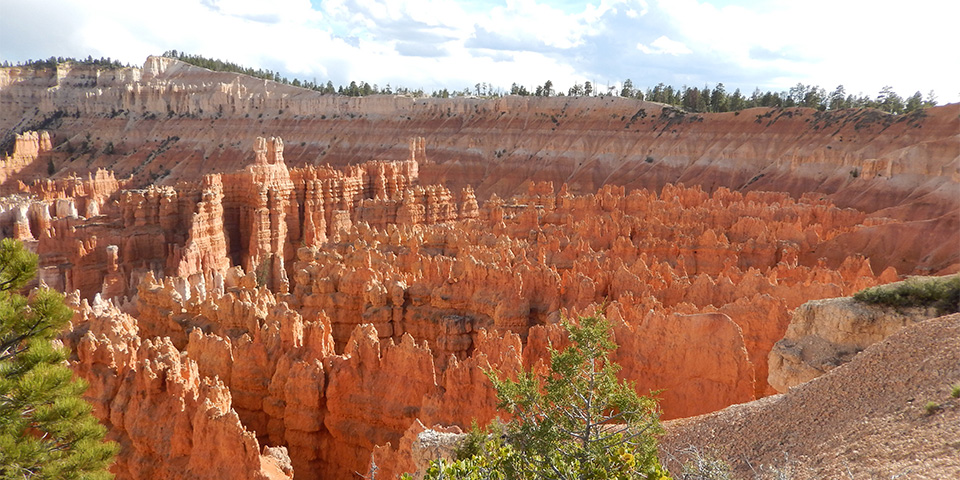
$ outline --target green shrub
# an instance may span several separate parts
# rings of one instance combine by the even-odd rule
[[[928,415],[931,414],[936,413],[940,408],[940,404],[936,402],[932,401],[930,401],[924,406],[924,410]]]
[[[733,478],[730,467],[728,463],[714,456],[695,447],[692,446],[679,452],[685,459],[682,464],[682,468],[680,473],[673,476],[677,480],[730,480]]]
[[[932,307],[941,315],[960,312],[960,276],[955,275],[947,277],[912,278],[896,285],[879,286],[866,289],[856,293],[853,298],[859,302],[895,307]]]
[[[456,462],[435,461],[424,477],[431,480],[515,479],[520,480],[546,479],[613,480],[642,479],[650,480],[670,479],[657,457],[656,436],[661,432],[658,406],[653,398],[638,395],[632,384],[619,381],[616,376],[619,367],[608,358],[614,348],[609,323],[598,313],[575,322],[563,321],[572,345],[563,350],[550,350],[550,373],[542,375],[531,372],[520,372],[515,381],[492,369],[485,372],[497,391],[500,409],[511,415],[511,420],[504,426],[494,425],[486,433],[475,427],[458,449]]]
[[[960,398],[960,384],[956,384],[951,387],[951,396],[954,398]]]
[[[480,428],[475,418],[470,431],[467,435],[460,443],[455,451],[454,457],[458,460],[466,459],[483,454],[486,447],[494,440],[491,439],[499,437],[502,433],[502,427],[496,423],[485,429]]]

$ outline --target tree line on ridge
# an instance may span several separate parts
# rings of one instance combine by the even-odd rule
[[[909,97],[903,97],[894,91],[892,87],[886,86],[874,97],[863,94],[849,94],[841,84],[830,92],[819,86],[800,83],[786,91],[762,91],[758,88],[748,95],[738,88],[729,93],[722,82],[711,88],[707,85],[701,88],[684,85],[679,88],[661,83],[646,89],[635,87],[631,79],[626,79],[618,86],[599,87],[591,82],[576,83],[565,92],[556,88],[551,80],[530,88],[515,83],[506,91],[485,81],[459,90],[440,89],[428,94],[421,88],[415,89],[387,84],[383,87],[363,81],[352,81],[347,85],[335,86],[332,81],[323,82],[288,78],[268,69],[255,69],[227,61],[170,50],[161,55],[214,71],[237,73],[316,91],[323,94],[352,96],[397,95],[440,98],[461,97],[494,98],[509,95],[549,97],[554,96],[618,96],[668,104],[690,112],[709,113],[736,111],[756,107],[774,107],[779,108],[806,107],[821,110],[835,110],[849,108],[875,108],[892,114],[902,114],[937,105],[937,97],[932,89],[925,97],[919,90]],[[45,60],[31,60],[14,64],[4,60],[2,67],[16,66],[38,68],[55,68],[59,63],[70,62],[110,69],[125,67],[119,61],[108,58],[95,59],[90,56],[82,60],[60,57],[51,57]]]

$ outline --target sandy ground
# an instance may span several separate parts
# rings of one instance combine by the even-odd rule
[[[848,363],[819,378],[793,388],[789,392],[745,404],[735,405],[714,413],[665,423],[667,433],[662,439],[662,451],[669,455],[692,447],[729,462],[736,478],[834,479],[960,479],[960,399],[951,397],[951,385],[960,385],[960,313],[918,323],[865,350]],[[928,404],[940,405],[936,409],[928,408]]]

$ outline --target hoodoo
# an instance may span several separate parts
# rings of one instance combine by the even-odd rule
[[[793,311],[810,300],[839,297],[915,274],[945,274],[960,271],[960,108],[953,104],[897,116],[870,110],[753,109],[721,114],[692,114],[664,105],[616,97],[417,99],[399,96],[348,98],[191,66],[170,58],[150,57],[144,66],[91,74],[88,67],[0,69],[0,128],[9,147],[0,167],[0,232],[40,254],[40,282],[68,294],[76,315],[62,338],[72,353],[71,368],[91,385],[85,396],[121,450],[113,470],[118,478],[347,478],[368,472],[373,458],[383,479],[412,468],[410,444],[427,425],[457,431],[498,416],[496,393],[482,371],[490,366],[507,373],[536,367],[566,340],[558,320],[601,310],[612,323],[621,375],[643,393],[656,390],[666,419],[696,416],[776,394],[782,378],[768,376],[771,349],[785,336]],[[802,394],[777,401],[771,411],[819,391],[807,386]],[[871,352],[870,363],[906,333]],[[682,427],[670,434],[677,439],[695,427]]]

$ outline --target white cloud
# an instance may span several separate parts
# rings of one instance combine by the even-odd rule
[[[646,0],[637,0],[633,2],[624,2],[625,14],[630,18],[637,18],[646,15],[649,11],[649,6]]]
[[[537,3],[533,0],[507,0],[506,5],[492,8],[488,15],[477,18],[477,26],[491,32],[532,45],[540,43],[547,46],[561,49],[574,47],[582,43],[584,27],[576,16],[567,14],[546,4]]]
[[[672,40],[665,36],[661,36],[653,41],[649,47],[641,43],[637,43],[637,49],[646,54],[656,54],[683,55],[693,53],[687,46],[680,42]]]
[[[507,89],[513,81],[531,87],[551,78],[559,90],[588,79],[600,84],[632,78],[635,85],[725,83],[728,89],[785,89],[800,82],[830,89],[842,83],[848,92],[874,95],[886,84],[902,95],[935,89],[941,101],[960,101],[955,79],[960,77],[960,57],[953,48],[956,17],[960,19],[960,2],[914,0],[908,7],[923,27],[904,28],[905,6],[891,0],[860,2],[769,0],[718,6],[710,0],[592,0],[579,4],[541,0],[506,0],[493,8],[474,0],[332,0],[320,2],[307,0],[152,0],[133,3],[120,0],[48,0],[42,22],[36,21],[34,0],[4,0],[0,20],[0,59],[14,61],[53,56],[108,56],[139,65],[147,55],[174,49],[282,72],[285,76],[344,84],[352,80],[426,88],[461,88],[486,80]]]
[[[294,21],[319,20],[321,17],[317,11],[313,10],[309,0],[274,0],[270,2],[265,2],[258,0],[200,0],[201,4],[212,10],[221,14],[258,22],[271,23],[279,23],[285,21]]]
[[[745,6],[715,6],[708,0],[658,0],[657,8],[664,12],[677,32],[677,38],[698,53],[702,52],[735,65],[756,78],[756,84],[764,88],[785,89],[797,83],[816,84],[831,89],[843,83],[848,92],[875,95],[885,85],[891,85],[904,96],[918,89],[924,92],[932,88],[944,93],[941,102],[948,97],[953,101],[960,99],[955,80],[960,74],[960,55],[946,46],[955,44],[956,19],[960,17],[960,2],[945,2],[938,0],[918,0],[910,3],[909,8],[899,1],[841,2],[826,0],[745,2]],[[909,27],[902,21],[906,18],[917,18],[917,28]]]

